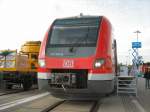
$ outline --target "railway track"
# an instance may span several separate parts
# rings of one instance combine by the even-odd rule
[[[64,101],[60,101],[55,103],[42,111],[40,112],[79,112],[83,111],[88,112],[97,112],[98,109],[100,104],[99,101],[72,101],[62,100]]]
[[[89,112],[97,112],[100,105],[100,101],[95,101],[92,107]]]
[[[0,97],[1,96],[12,94],[23,92],[23,90],[16,90],[14,91],[2,91],[4,92],[0,93]]]
[[[25,91],[22,89],[18,89],[14,90],[1,90],[0,95],[1,96],[13,94],[24,92],[28,92],[26,91]],[[33,88],[29,90],[28,91],[36,90],[38,88]]]
[[[40,112],[48,112],[52,111],[52,110],[60,105],[66,101],[64,99],[63,101],[59,101],[50,106]]]

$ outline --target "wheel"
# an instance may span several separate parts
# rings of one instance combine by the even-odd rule
[[[23,77],[23,81],[22,85],[23,83],[23,88],[25,91],[29,90],[32,86],[32,80],[31,76],[27,75]]]
[[[13,85],[9,84],[6,84],[6,89],[12,89]]]

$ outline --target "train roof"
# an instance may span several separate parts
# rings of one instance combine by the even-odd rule
[[[59,18],[55,20],[53,24],[58,25],[68,25],[72,24],[73,25],[74,24],[75,25],[79,24],[82,25],[80,24],[84,25],[89,24],[94,25],[98,25],[101,21],[101,20],[106,17],[102,16],[91,16],[87,15],[85,16],[81,15],[79,16],[69,17],[63,18]]]
[[[78,16],[68,17],[63,18],[59,18],[55,19],[54,23],[56,25],[55,23],[60,24],[62,25],[65,21],[65,25],[67,21],[67,24],[71,23],[71,21],[73,21],[77,19],[78,20],[82,19],[81,20],[83,21],[77,21],[74,23],[79,23],[77,24],[82,23],[88,23],[86,22],[88,21],[93,24],[94,23],[98,23],[102,21],[102,19],[104,19],[109,23],[111,24],[109,20],[108,21],[107,17],[103,16],[97,16],[86,15],[82,15]],[[62,24],[61,21],[64,21]],[[86,21],[85,22],[86,19],[88,20]],[[69,19],[70,22],[68,22]]]
[[[100,18],[105,16],[96,16],[84,15],[80,15],[78,16],[68,17],[56,19],[57,20],[70,19],[74,19],[83,18],[84,19],[89,18],[93,19],[91,18]]]

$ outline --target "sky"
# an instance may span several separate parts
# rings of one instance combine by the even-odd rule
[[[0,0],[0,49],[20,49],[21,45],[26,41],[33,40],[38,40],[42,41],[46,31],[53,21],[57,18],[61,18],[65,17],[76,16],[82,13],[85,15],[101,15],[105,16],[109,19],[112,24],[113,28],[114,37],[117,41],[118,51],[118,57],[119,63],[131,64],[132,54],[133,50],[132,49],[131,42],[136,41],[136,35],[134,32],[137,30],[142,31],[139,35],[139,39],[142,43],[142,48],[139,49],[139,53],[143,58],[144,62],[150,61],[150,38],[149,40],[150,34],[150,0]]]

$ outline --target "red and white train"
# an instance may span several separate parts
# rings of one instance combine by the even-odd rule
[[[102,94],[106,94],[111,93],[114,89],[114,80],[116,72],[117,57],[116,52],[116,41],[112,37],[112,29],[111,25],[109,21],[106,17],[102,16],[81,16],[77,17],[65,18],[55,20],[47,32],[41,46],[39,57],[39,64],[40,66],[38,70],[38,81],[40,89],[45,89],[51,92],[52,96],[63,98],[85,98],[96,97]]]

